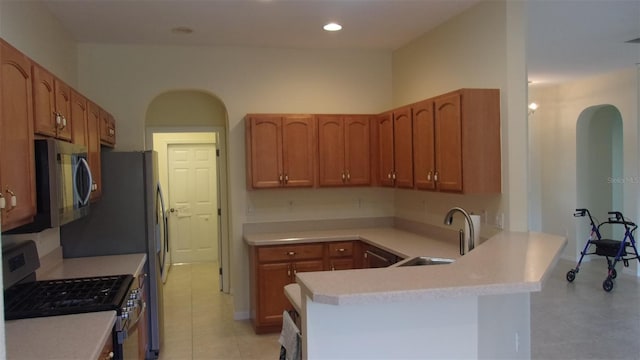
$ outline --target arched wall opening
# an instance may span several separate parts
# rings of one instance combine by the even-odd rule
[[[600,221],[606,221],[609,211],[623,211],[624,207],[623,185],[625,180],[623,176],[623,124],[621,114],[615,106],[609,105],[596,105],[582,111],[578,119],[576,132],[576,181],[577,199],[576,208],[588,208],[592,214]],[[576,254],[579,255],[586,243],[590,229],[587,219],[582,219],[577,230]],[[625,230],[621,227],[603,226],[603,237],[622,240]]]
[[[190,147],[200,149],[204,146],[213,148],[215,157],[212,164],[215,170],[213,178],[215,195],[217,224],[211,224],[212,217],[192,214],[192,209],[186,209],[184,204],[177,204],[166,201],[167,210],[174,209],[169,218],[170,241],[175,242],[176,229],[186,228],[176,223],[185,219],[186,215],[197,217],[194,221],[203,220],[200,225],[196,224],[193,228],[199,227],[206,236],[198,237],[198,243],[212,246],[220,269],[220,289],[225,292],[230,292],[230,245],[229,234],[230,214],[228,198],[227,153],[228,115],[226,107],[222,100],[215,95],[205,91],[195,90],[172,90],[157,95],[148,105],[145,117],[145,148],[156,150],[158,154],[158,170],[161,185],[165,191],[167,199],[176,199],[176,194],[183,191],[173,188],[178,182],[170,182],[171,160],[172,149]],[[169,263],[176,263],[176,244],[170,243],[170,251],[175,257]],[[201,259],[194,256],[193,261]]]

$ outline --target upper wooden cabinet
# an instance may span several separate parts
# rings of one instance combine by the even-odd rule
[[[414,184],[417,189],[435,190],[435,185],[434,177],[435,169],[435,146],[434,123],[434,108],[433,100],[426,100],[412,105],[413,129],[413,148],[414,170]]]
[[[376,116],[376,132],[377,155],[378,183],[383,186],[394,186],[394,152],[393,145],[394,141],[393,136],[393,115],[390,111]]]
[[[71,88],[63,82],[41,67],[37,64],[33,64],[33,84],[34,118],[34,129],[35,133],[68,141],[72,141],[71,96]]]
[[[412,119],[410,107],[404,107],[393,111],[394,160],[394,179],[396,187],[409,188],[413,187],[413,154],[412,145],[413,141],[412,136]]]
[[[309,115],[248,115],[245,124],[246,129],[247,181],[247,186],[254,189],[263,188],[290,187],[313,187],[315,175],[315,124],[313,116]]]
[[[103,145],[110,147],[114,147],[115,145],[116,134],[115,121],[114,117],[109,113],[101,109],[100,114],[100,122],[99,126],[100,130],[100,140]]]
[[[71,95],[71,139],[73,143],[88,147],[88,133],[87,129],[88,107],[88,103],[86,98],[77,92],[72,90]]]
[[[370,116],[348,115],[318,115],[318,134],[319,186],[328,186],[370,185],[371,181],[370,162]]]
[[[0,40],[0,158],[0,216],[2,232],[31,222],[36,213],[35,180],[35,167],[33,135],[32,63],[28,58],[6,43]]]
[[[407,188],[413,188],[412,120],[410,107],[404,107],[399,109],[379,115],[377,118],[377,132],[378,154],[379,183],[384,186],[393,186]]]
[[[416,187],[422,189],[469,193],[499,193],[501,189],[500,118],[499,91],[495,89],[463,89],[412,105],[414,122],[413,131],[414,140],[415,176]]]

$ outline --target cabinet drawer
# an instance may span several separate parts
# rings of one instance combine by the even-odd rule
[[[329,257],[343,257],[352,256],[353,254],[354,243],[351,240],[346,242],[333,242],[328,244],[329,252],[328,251]]]
[[[323,244],[306,244],[302,245],[295,245],[273,246],[257,247],[257,257],[259,262],[265,262],[289,260],[309,259],[322,258],[323,256]]]

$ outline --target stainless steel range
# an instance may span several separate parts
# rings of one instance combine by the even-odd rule
[[[114,358],[123,359],[138,358],[138,337],[136,333],[138,321],[144,317],[146,306],[142,298],[144,281],[135,281],[133,275],[129,274],[80,278],[36,281],[34,272],[40,267],[35,242],[30,241],[3,250],[3,262],[5,317],[6,321],[28,318],[54,316],[102,311],[116,311],[117,315],[112,335],[114,348]]]

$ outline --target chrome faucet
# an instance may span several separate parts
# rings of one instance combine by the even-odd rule
[[[454,207],[449,210],[445,216],[444,221],[444,225],[451,225],[453,220],[453,216],[455,212],[460,212],[464,216],[469,228],[469,237],[468,250],[469,252],[475,248],[474,239],[474,228],[473,223],[470,216],[468,212],[462,208],[458,207]],[[462,230],[460,230],[460,255],[465,255],[464,240],[464,234]]]

